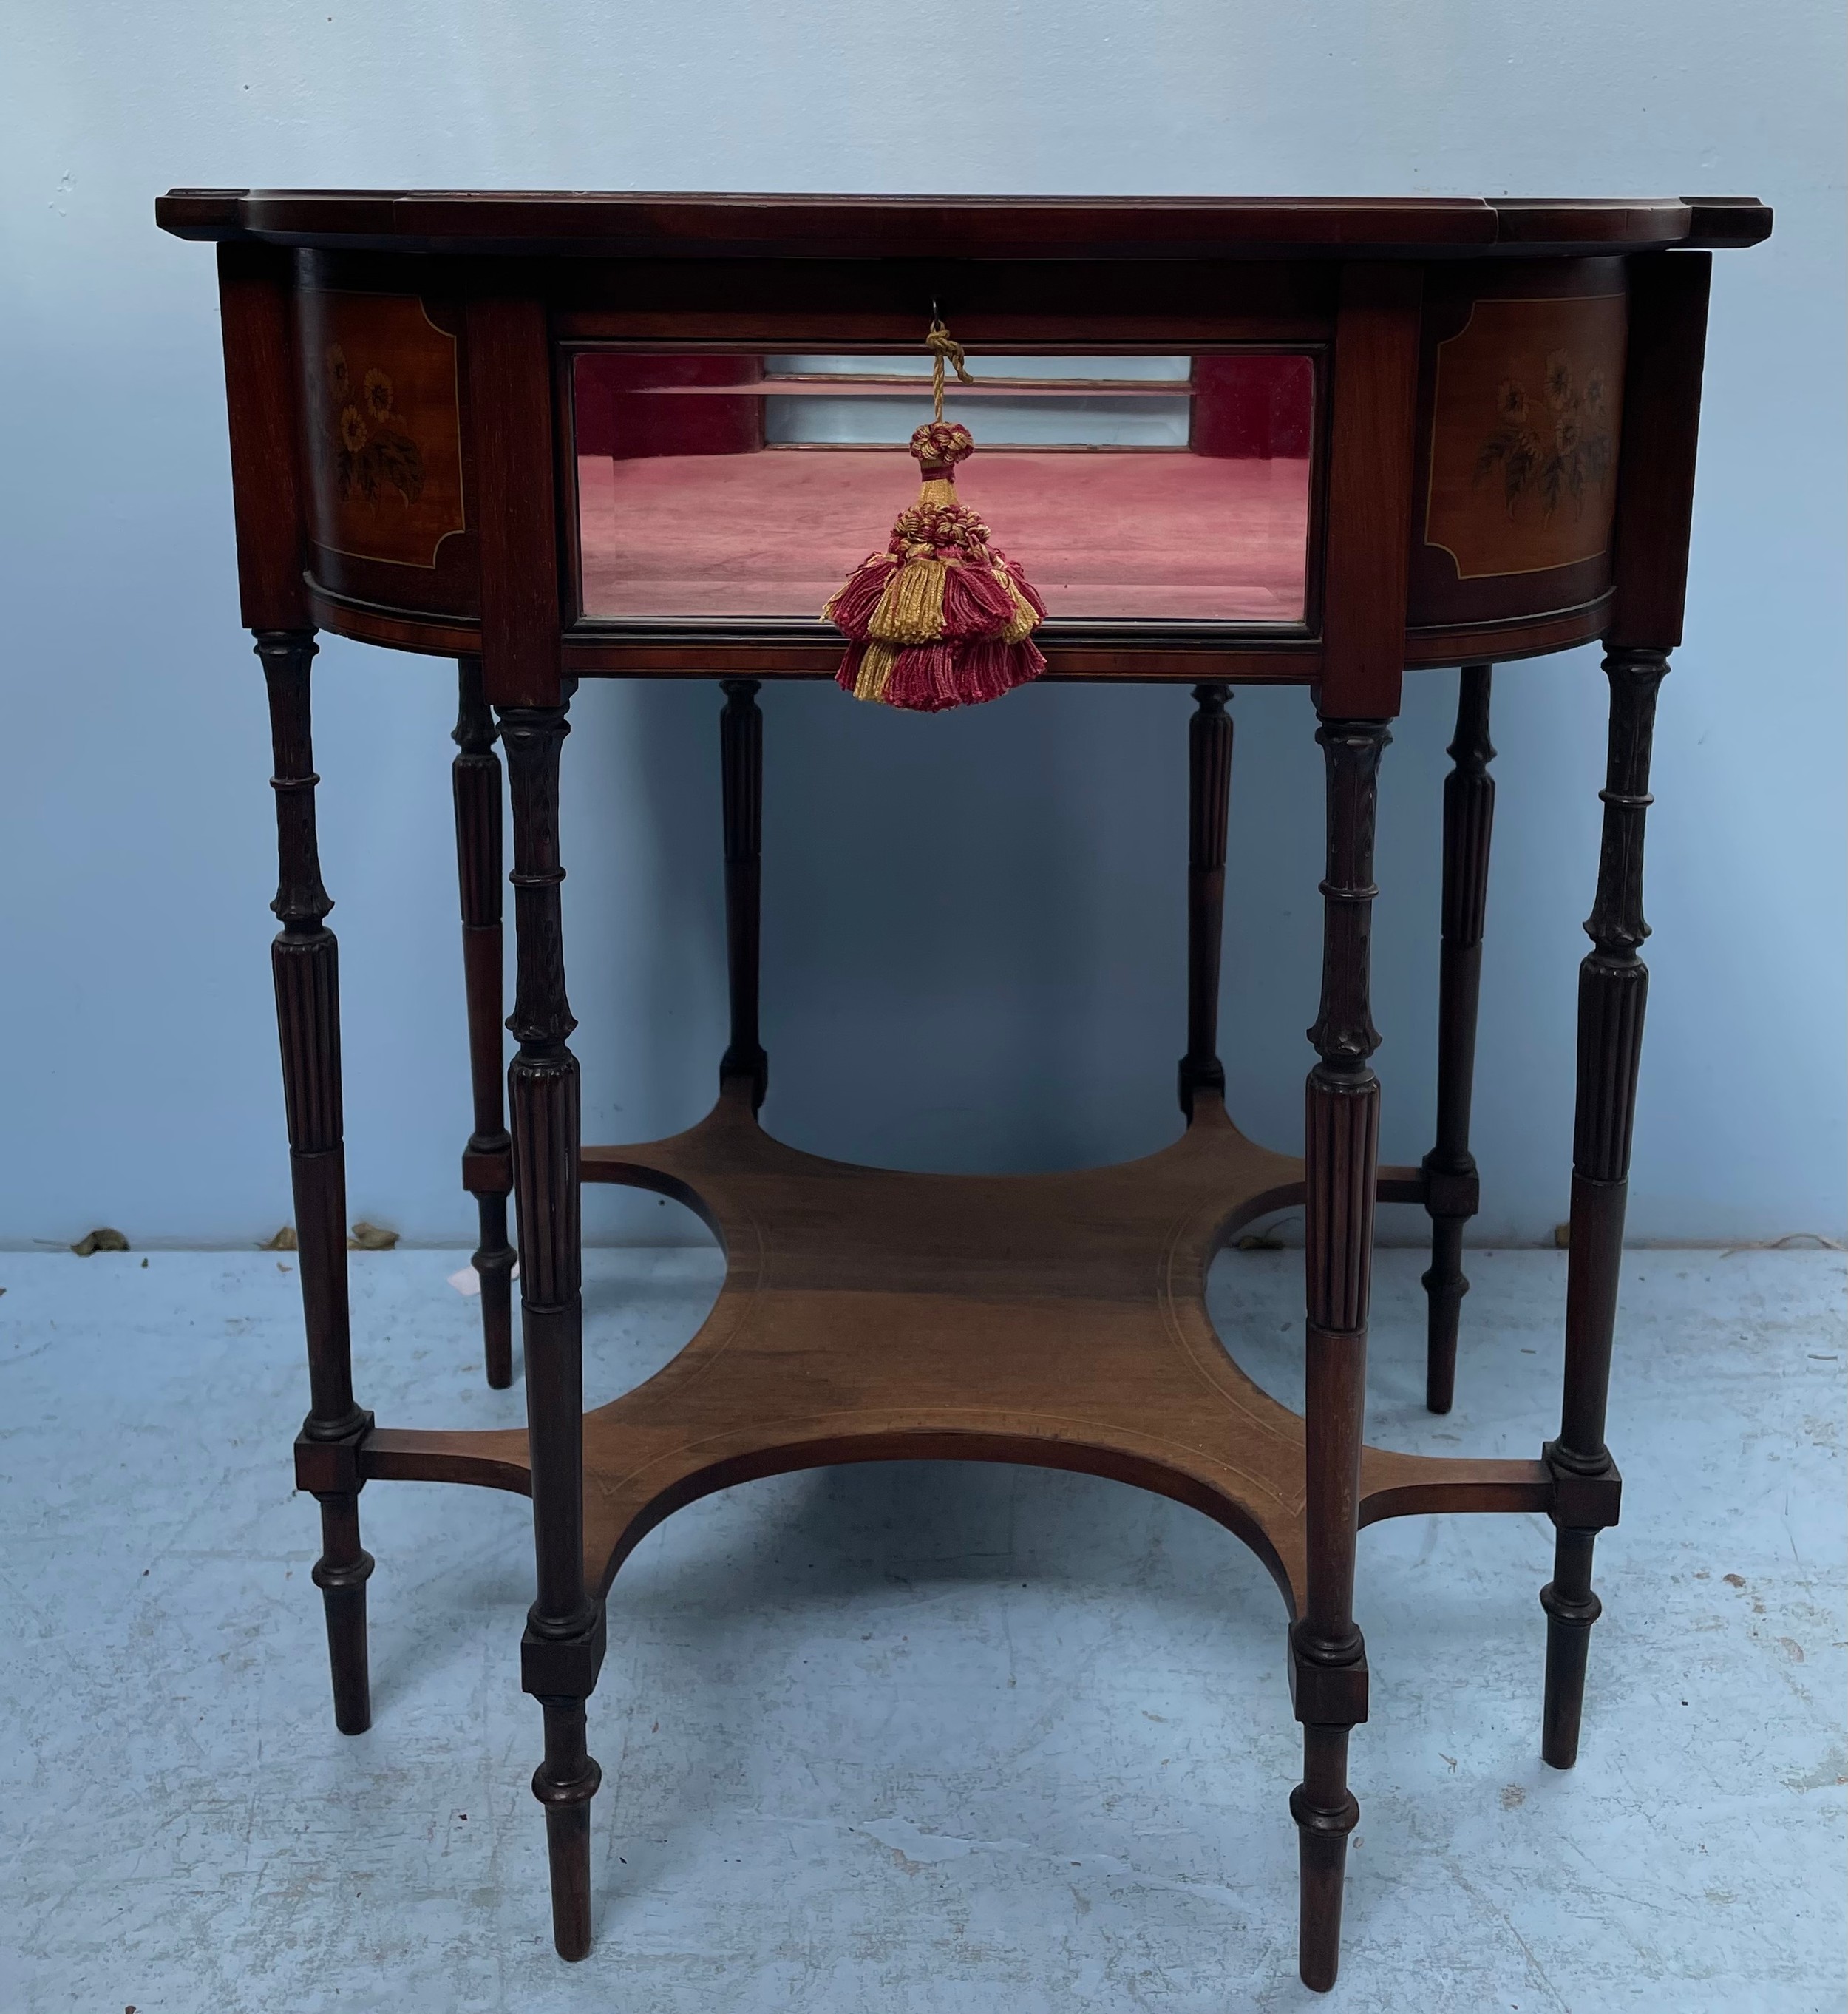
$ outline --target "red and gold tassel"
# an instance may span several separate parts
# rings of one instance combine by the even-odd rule
[[[822,614],[851,640],[836,682],[857,698],[929,712],[988,701],[1039,676],[1046,661],[1031,636],[1045,614],[1044,605],[1019,567],[990,544],[988,527],[956,497],[952,470],[974,450],[968,428],[942,417],[946,360],[969,382],[962,350],[938,321],[926,339],[933,353],[935,419],[915,430],[909,446],[924,478],[917,501],[900,514],[886,548],[868,557],[829,602]]]

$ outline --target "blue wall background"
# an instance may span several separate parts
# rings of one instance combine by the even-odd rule
[[[1631,1224],[1639,1239],[1743,1241],[1843,1227],[1843,20],[1824,0],[1746,11],[1722,0],[1524,9],[1508,0],[1343,0],[1307,9],[1214,0],[1043,0],[940,17],[829,4],[297,5],[7,7],[0,252],[0,609],[4,609],[0,1040],[6,1060],[0,1242],[64,1242],[104,1221],[146,1244],[250,1242],[289,1216],[267,961],[274,851],[261,682],[237,621],[211,257],[154,232],[151,199],[170,184],[1159,192],[1757,193],[1779,212],[1769,246],[1717,258],[1688,642],[1663,696],[1648,882],[1653,974]],[[980,712],[920,722],[799,686],[767,693],[766,1017],[777,1130],[829,1153],[936,1168],[1040,1167],[1142,1152],[1169,1137],[1182,1027],[1184,692],[1040,690]],[[324,863],[343,951],[352,1209],[428,1241],[471,1238],[454,1170],[468,1118],[447,777],[453,684],[442,666],[327,643],[317,729]],[[704,687],[586,686],[566,757],[568,947],[592,1138],[672,1131],[704,1109],[723,1033],[714,693]],[[1574,976],[1596,858],[1603,680],[1585,651],[1497,673],[1498,812],[1477,1124],[1487,1239],[1544,1239],[1567,1199]],[[1223,1030],[1237,1109],[1259,1136],[1294,1145],[1316,984],[1320,781],[1304,695],[1239,693]],[[1417,676],[1385,770],[1376,942],[1386,1153],[1410,1160],[1430,1144],[1441,779],[1456,681]],[[697,1235],[670,1206],[596,1195],[592,1233],[618,1239]]]

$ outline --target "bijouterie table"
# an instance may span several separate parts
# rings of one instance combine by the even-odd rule
[[[369,1481],[467,1482],[531,1496],[537,1585],[521,1648],[524,1688],[539,1699],[556,1947],[568,1959],[592,1944],[589,1813],[600,1776],[585,1733],[620,1564],[672,1511],[707,1493],[787,1470],[894,1457],[1037,1463],[1130,1482],[1192,1505],[1244,1539],[1273,1576],[1289,1616],[1288,1668],[1305,1752],[1290,1808],[1300,1829],[1301,1969],[1313,1987],[1334,1983],[1346,1857],[1349,1731],[1367,1718],[1367,1666],[1352,1613],[1356,1531],[1407,1513],[1546,1512],[1555,1525],[1542,1753],[1574,1761],[1600,1530],[1617,1521],[1620,1478],[1604,1439],[1607,1391],[1646,975],[1640,891],[1652,722],[1670,651],[1680,641],[1711,252],[1764,238],[1770,213],[1750,199],[1567,201],[947,199],[182,191],[162,199],[159,223],[217,245],[243,619],[267,676],[281,880],[274,955],[312,1405],[295,1447],[299,1485],[318,1499],[336,1726],[369,1724],[364,1589],[374,1561],[362,1549],[360,1491]],[[832,675],[843,640],[821,606],[885,536],[908,478],[904,441],[929,414],[922,336],[938,315],[965,346],[973,382],[951,389],[980,448],[961,475],[962,497],[1033,570],[1047,679],[1189,683],[1187,1045],[1177,1138],[1145,1159],[1038,1176],[942,1176],[857,1168],[780,1144],[758,1118],[770,1078],[757,1018],[764,683]],[[490,1383],[513,1376],[507,1196],[516,1207],[528,1430],[425,1432],[377,1424],[351,1372],[335,938],[317,860],[309,695],[317,630],[457,661],[453,765],[475,1126],[462,1160],[479,1209],[481,1304]],[[1490,665],[1602,640],[1610,737],[1602,856],[1581,972],[1563,1399],[1560,1432],[1529,1460],[1412,1457],[1368,1446],[1363,1432],[1369,1273],[1377,1201],[1416,1202],[1432,1220],[1428,1392],[1431,1409],[1452,1403],[1465,1227],[1478,1203],[1467,1139],[1493,787]],[[731,1040],[709,1115],[675,1138],[637,1145],[581,1140],[559,885],[559,757],[583,676],[719,680]],[[1218,979],[1233,726],[1227,699],[1238,683],[1305,687],[1325,760],[1327,844],[1321,1009],[1309,1034],[1305,1154],[1248,1140],[1224,1104]],[[1461,667],[1445,802],[1434,1144],[1419,1166],[1381,1166],[1369,1009],[1373,820],[1381,761],[1405,677]],[[583,1181],[624,1183],[688,1204],[713,1227],[727,1260],[705,1324],[664,1370],[588,1415],[582,1403],[580,1193]],[[1305,1214],[1305,1414],[1268,1397],[1241,1369],[1204,1310],[1213,1254],[1255,1217],[1299,1205]],[[502,752],[510,794],[517,984],[503,1105]]]

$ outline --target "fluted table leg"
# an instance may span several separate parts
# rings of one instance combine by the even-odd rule
[[[1202,683],[1193,689],[1196,706],[1189,728],[1189,790],[1187,1049],[1177,1068],[1180,1109],[1191,1120],[1195,1091],[1205,1089],[1223,1096],[1226,1080],[1217,1046],[1229,791],[1234,747],[1234,723],[1226,708],[1230,688],[1219,683]]]
[[[512,798],[518,976],[515,1008],[508,1025],[520,1045],[508,1077],[521,1273],[521,1285],[537,1588],[522,1643],[522,1684],[543,1708],[546,1751],[532,1784],[546,1815],[556,1949],[566,1959],[583,1958],[592,1947],[589,1808],[601,1776],[586,1746],[586,1702],[596,1683],[604,1649],[603,1604],[587,1590],[584,1572],[579,1073],[567,1041],[575,1024],[567,998],[562,946],[558,816],[559,757],[568,724],[564,705],[499,711]]]
[[[1367,1666],[1352,1611],[1379,1123],[1379,1086],[1369,1059],[1379,1043],[1370,1009],[1370,909],[1378,765],[1390,736],[1384,722],[1325,720],[1317,732],[1325,756],[1328,809],[1321,1011],[1309,1035],[1320,1058],[1307,1079],[1305,1122],[1305,1486],[1307,1584],[1304,1611],[1291,1632],[1292,1698],[1304,1732],[1305,1777],[1290,1801],[1299,1833],[1301,1872],[1299,1969],[1305,1984],[1327,1991],[1337,1978],[1347,1842],[1359,1809],[1346,1783],[1348,1734],[1367,1715]]]
[[[1561,1433],[1543,1452],[1556,1483],[1555,1573],[1541,1597],[1549,1621],[1542,1758],[1554,1768],[1571,1768],[1577,1758],[1591,1627],[1602,1611],[1591,1582],[1596,1532],[1617,1521],[1621,1481],[1604,1439],[1636,1090],[1649,977],[1638,951],[1649,933],[1642,912],[1642,876],[1653,730],[1658,688],[1669,667],[1665,651],[1617,648],[1604,661],[1611,691],[1607,772],[1596,901],[1585,927],[1593,947],[1580,966],[1576,1103]]]
[[[516,1256],[507,1238],[507,1196],[511,1187],[510,1141],[503,1116],[502,769],[493,746],[497,730],[483,697],[481,661],[467,655],[459,660],[457,722],[452,736],[458,749],[452,768],[474,1120],[464,1160],[464,1183],[478,1203],[478,1244],[472,1261],[479,1282],[485,1373],[490,1387],[504,1389],[512,1383],[511,1279]]]
[[[1477,663],[1461,668],[1456,731],[1448,751],[1454,764],[1445,787],[1436,1141],[1423,1163],[1427,1178],[1427,1207],[1432,1221],[1432,1264],[1422,1279],[1427,1294],[1427,1408],[1434,1414],[1449,1413],[1453,1399],[1460,1303],[1469,1285],[1461,1267],[1464,1227],[1478,1208],[1477,1171],[1469,1144],[1483,935],[1495,793],[1488,765],[1495,752],[1489,740],[1491,666]]]
[[[272,908],[282,926],[271,946],[312,1401],[295,1448],[298,1485],[317,1499],[324,1543],[312,1576],[324,1595],[337,1728],[350,1735],[371,1726],[365,1589],[374,1562],[360,1543],[358,1453],[374,1419],[354,1401],[348,1288],[337,941],[324,922],[333,905],[322,883],[318,858],[311,733],[310,668],[317,647],[309,631],[258,631],[256,648],[267,677],[271,725],[280,881]]]

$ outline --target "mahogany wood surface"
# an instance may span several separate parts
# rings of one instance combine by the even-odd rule
[[[1194,689],[1195,708],[1189,733],[1187,1048],[1177,1068],[1181,1111],[1191,1119],[1195,1090],[1211,1090],[1223,1102],[1226,1077],[1217,1051],[1227,834],[1235,729],[1226,707],[1230,692],[1223,685],[1202,684]]]
[[[323,192],[173,190],[157,205],[157,221],[175,235],[213,240],[245,236],[295,243],[425,251],[718,257],[747,251],[781,257],[916,256],[932,253],[1022,260],[1109,256],[1146,260],[1282,247],[1352,251],[1755,243],[1769,233],[1770,213],[1751,199],[1194,198],[877,196],[599,192]]]
[[[1628,407],[1614,537],[1617,591],[1608,640],[1614,646],[1670,650],[1681,640],[1711,259],[1703,256],[1641,259],[1632,265],[1630,349],[1625,395]]]
[[[675,1508],[746,1479],[843,1461],[914,1457],[1021,1461],[1116,1477],[1192,1504],[1250,1543],[1277,1580],[1290,1614],[1301,1612],[1306,1583],[1302,1422],[1241,1372],[1205,1315],[1204,1282],[1212,1255],[1255,1217],[1303,1201],[1303,1163],[1260,1148],[1237,1133],[1216,1091],[1196,1089],[1193,1121],[1174,1145],[1142,1161],[1066,1174],[989,1177],[915,1174],[838,1163],[785,1146],[760,1128],[745,1075],[729,1080],[710,1116],[686,1133],[643,1146],[584,1148],[582,1179],[652,1189],[693,1207],[722,1242],[727,1278],[701,1330],[654,1378],[585,1417],[585,1572],[589,1586],[607,1589],[634,1545]],[[1441,1508],[1545,1510],[1552,1481],[1542,1463],[1411,1456],[1368,1448],[1363,1459],[1358,1522]],[[518,1429],[453,1432],[374,1428],[365,1446],[364,1473],[528,1489],[527,1435]],[[1417,1170],[1381,1170],[1381,1193],[1410,1200],[1421,1191]]]
[[[812,624],[789,624],[780,636],[768,626],[746,642],[698,625],[646,622],[611,628],[587,623],[565,630],[559,645],[560,661],[565,676],[703,679],[747,676],[766,681],[831,679],[839,665],[842,643]],[[1318,685],[1323,653],[1317,638],[1244,638],[1234,644],[1189,633],[1184,625],[1123,625],[1114,633],[1066,624],[1046,643],[1046,682],[1087,683],[1197,683],[1206,677],[1232,685]],[[1504,662],[1551,654],[1605,635],[1614,590],[1573,611],[1499,622],[1407,629],[1403,650],[1406,670],[1456,667],[1477,658]],[[467,617],[435,620],[338,595],[311,581],[306,598],[315,625],[353,640],[420,654],[452,658],[481,650],[479,624]]]
[[[225,359],[228,428],[234,476],[234,508],[242,623],[251,631],[299,630],[306,627],[305,479],[296,404],[292,261],[287,253],[256,245],[227,242],[218,251],[220,319]]]
[[[1305,1087],[1305,1252],[1307,1299],[1304,1422],[1305,1599],[1291,1632],[1292,1700],[1304,1729],[1304,1778],[1290,1801],[1301,1847],[1299,1968],[1305,1984],[1327,1991],[1337,1978],[1347,1839],[1359,1814],[1346,1781],[1348,1733],[1367,1714],[1367,1672],[1363,1642],[1352,1614],[1363,1462],[1366,1346],[1377,1183],[1380,1088],[1370,1059],[1379,1041],[1370,1007],[1372,873],[1380,762],[1391,737],[1383,721],[1325,719],[1316,734],[1325,753],[1327,840],[1321,1006],[1309,1036],[1318,1055]]]
[[[1524,611],[1570,609],[1598,600],[1612,591],[1613,515],[1626,382],[1628,261],[1603,256],[1460,263],[1427,267],[1422,330],[1409,603],[1411,625],[1426,628],[1488,623]],[[1561,386],[1548,367],[1563,361],[1569,381]]]
[[[295,1443],[297,1485],[314,1495],[321,1507],[324,1546],[312,1575],[324,1594],[337,1727],[346,1734],[363,1733],[371,1724],[365,1589],[374,1562],[360,1543],[357,1453],[374,1420],[356,1401],[352,1379],[337,941],[324,920],[334,906],[321,878],[315,812],[310,686],[315,643],[302,631],[260,631],[256,645],[269,690],[279,865],[278,891],[271,906],[282,926],[271,946],[310,1378],[310,1408]]]
[[[471,412],[494,414],[493,424],[475,425],[476,511],[480,547],[481,651],[486,698],[494,707],[548,707],[561,697],[557,643],[560,618],[557,528],[553,480],[553,423],[550,356],[543,304],[518,294],[494,292],[471,299],[467,314],[467,379]]]
[[[537,1590],[521,1646],[522,1684],[542,1704],[546,1752],[532,1785],[546,1815],[556,1946],[562,1958],[580,1960],[592,1948],[588,1808],[601,1777],[585,1747],[586,1700],[595,1684],[603,1652],[602,1603],[587,1589],[584,1567],[585,1479],[583,1460],[579,1067],[568,1042],[575,1023],[566,996],[561,927],[558,813],[559,758],[568,725],[564,703],[550,708],[502,707],[498,717],[508,766],[514,836],[518,984],[510,1027],[520,1045],[508,1073],[519,1247]]]
[[[1656,693],[1669,666],[1664,650],[1614,650],[1604,662],[1610,690],[1608,763],[1596,901],[1585,927],[1593,946],[1580,966],[1576,1098],[1567,1304],[1564,1391],[1560,1435],[1545,1451],[1563,1491],[1551,1514],[1556,1528],[1555,1575],[1541,1595],[1549,1621],[1542,1758],[1556,1769],[1571,1768],[1577,1758],[1590,1630],[1602,1610],[1590,1580],[1597,1530],[1617,1521],[1621,1479],[1604,1438],[1635,1107],[1649,973],[1638,954],[1649,933],[1641,901],[1644,837]]]
[[[1495,752],[1488,738],[1492,669],[1485,664],[1462,668],[1455,733],[1448,751],[1454,765],[1445,783],[1436,1131],[1436,1142],[1422,1164],[1428,1184],[1426,1203],[1433,1225],[1433,1264],[1422,1278],[1427,1295],[1427,1407],[1439,1415],[1450,1411],[1453,1399],[1460,1303],[1470,1285],[1462,1270],[1463,1227],[1479,1208],[1477,1170],[1469,1145],[1481,956],[1495,789],[1487,768]]]
[[[544,1752],[532,1787],[546,1817],[555,1945],[576,1959],[593,1937],[589,1809],[601,1778],[586,1745],[614,1577],[650,1528],[697,1496],[755,1476],[892,1457],[1012,1461],[1094,1472],[1194,1505],[1244,1539],[1283,1594],[1305,1758],[1291,1798],[1302,1867],[1299,1969],[1318,1990],[1334,1981],[1347,1844],[1351,1731],[1367,1718],[1366,1649],[1353,1618],[1356,1532],[1384,1517],[1434,1512],[1544,1512],[1556,1526],[1542,1752],[1557,1768],[1576,1757],[1598,1533],[1617,1519],[1621,1481],[1604,1437],[1646,975],[1640,892],[1655,693],[1681,633],[1710,249],[1762,238],[1770,213],[1749,198],[1679,201],[994,199],[177,191],[158,220],[180,236],[217,241],[242,609],[265,667],[271,715],[280,877],[274,963],[310,1371],[299,1485],[317,1499],[336,1726],[368,1724],[366,1582],[357,1503],[367,1480],[409,1478],[528,1494],[533,1504],[535,1596],[521,1647],[523,1687],[540,1702]],[[769,1079],[760,1023],[764,679],[829,676],[841,642],[818,620],[599,613],[578,538],[575,361],[588,350],[623,360],[666,346],[722,388],[775,352],[915,352],[927,312],[940,303],[972,346],[1026,354],[1172,354],[1214,360],[1287,353],[1313,373],[1299,621],[1200,620],[1152,593],[1121,620],[1054,608],[1043,633],[1048,676],[1196,688],[1187,760],[1186,1126],[1161,1152],[1116,1166],[1033,1176],[936,1176],[850,1166],[783,1145],[757,1120]],[[428,1432],[375,1426],[352,1381],[336,948],[317,855],[309,678],[315,626],[393,648],[460,659],[453,783],[474,1119],[464,1185],[477,1198],[485,1347],[490,1382],[513,1374],[507,1196],[518,1215],[528,1424],[525,1431]],[[1477,1206],[1467,1141],[1493,788],[1488,768],[1490,663],[1606,637],[1610,754],[1597,894],[1580,980],[1577,1093],[1562,1426],[1536,1461],[1413,1457],[1368,1446],[1363,1434],[1373,1213],[1381,1201],[1421,1204],[1433,1221],[1428,1399],[1449,1403],[1458,1333],[1463,1227]],[[719,727],[730,1037],[711,1113],[675,1138],[636,1147],[584,1146],[566,985],[559,758],[579,675],[702,677],[724,682]],[[1325,759],[1324,942],[1300,1160],[1247,1139],[1227,1117],[1218,1016],[1234,682],[1311,687]],[[1370,1009],[1374,823],[1406,668],[1460,664],[1452,769],[1445,786],[1436,1145],[1420,1168],[1381,1166]],[[698,1333],[659,1374],[586,1415],[582,1410],[582,1183],[648,1188],[686,1202],[714,1227],[727,1271]],[[1244,1224],[1298,1205],[1305,1218],[1304,1411],[1260,1389],[1213,1330],[1204,1302],[1212,1255]],[[514,834],[517,1044],[501,1103],[501,756]]]
[[[503,769],[493,748],[497,731],[485,698],[479,658],[465,656],[458,661],[458,720],[452,736],[458,749],[452,765],[474,1123],[464,1158],[464,1186],[477,1200],[480,1239],[472,1261],[479,1283],[486,1379],[491,1388],[504,1389],[512,1382],[511,1278],[517,1256],[507,1238],[507,1198],[512,1189],[511,1145],[503,1112]]]
[[[1388,718],[1398,712],[1406,617],[1414,414],[1423,275],[1416,266],[1366,263],[1345,267],[1334,345],[1334,396],[1327,492],[1328,525],[1322,608],[1323,655],[1318,709],[1341,718]]]
[[[762,719],[755,701],[759,686],[750,680],[727,680],[722,684],[726,701],[721,716],[721,775],[727,930],[729,1039],[719,1066],[721,1083],[740,1076],[749,1082],[753,1110],[761,1106],[768,1089],[768,1060],[759,1036],[759,1005],[762,797]]]

